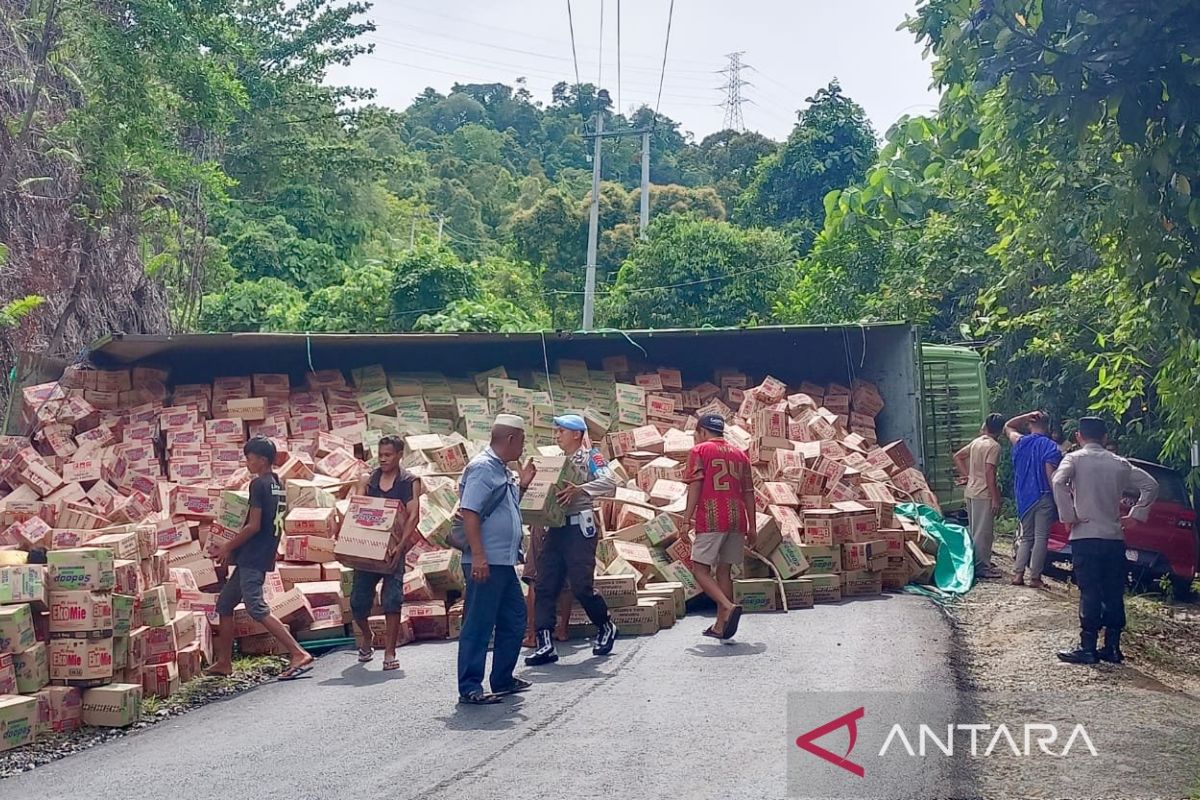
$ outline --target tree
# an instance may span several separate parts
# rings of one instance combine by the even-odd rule
[[[545,321],[503,298],[492,298],[487,300],[458,299],[452,302],[440,313],[420,316],[412,330],[444,333],[474,331],[513,332],[539,330]]]
[[[811,105],[798,114],[799,121],[786,142],[778,151],[758,161],[751,181],[739,200],[735,218],[744,224],[781,226],[799,235],[805,246],[820,228],[824,218],[823,199],[829,191],[846,187],[861,181],[875,157],[876,147],[874,133],[861,107],[842,93],[839,83],[835,80],[805,101]]]
[[[759,161],[775,152],[779,147],[778,143],[759,133],[750,131],[742,132],[724,130],[706,136],[691,156],[696,165],[694,169],[700,173],[706,183],[711,183],[726,210],[734,208],[737,198],[745,191],[754,175],[754,171]]]
[[[691,327],[751,324],[770,319],[772,299],[788,287],[795,274],[791,249],[785,237],[775,231],[740,229],[728,223],[671,214],[652,223],[648,241],[638,243],[619,271],[613,289],[601,302],[601,317],[616,327]]]
[[[277,331],[292,331],[300,329],[300,321],[305,312],[304,296],[296,287],[276,278],[267,277],[251,281],[239,281],[229,285],[225,291],[206,295],[197,324],[204,330],[242,332]]]
[[[371,261],[345,270],[341,281],[311,292],[299,322],[304,330],[338,332],[388,332],[396,330],[392,308],[388,300],[396,280],[395,271],[383,263]]]
[[[479,277],[472,265],[464,263],[450,250],[445,247],[422,245],[401,257],[395,265],[391,295],[393,315],[397,328],[401,330],[411,329],[421,315],[444,308],[457,300],[477,300],[480,292]]]

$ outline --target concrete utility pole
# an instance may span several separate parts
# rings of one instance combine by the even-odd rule
[[[601,140],[607,138],[641,134],[643,143],[642,164],[642,190],[640,228],[643,238],[649,219],[649,135],[653,128],[627,129],[604,132],[602,118],[598,113],[595,133],[583,133],[584,138],[593,138],[593,174],[585,282],[582,326],[583,330],[592,330],[594,323],[594,307],[599,214],[599,196],[601,161]]]
[[[409,251],[413,250],[415,246],[415,235],[417,224],[417,217],[415,212],[412,217],[410,229]]]
[[[582,324],[583,330],[592,330],[594,321],[594,311],[598,226],[600,175],[601,165],[601,146],[603,134],[603,114],[598,112],[596,116],[596,131],[594,135],[592,187],[587,254],[584,302]]]
[[[440,245],[442,240],[444,223],[444,215],[439,215],[437,237],[438,235],[438,244]]]
[[[649,174],[650,152],[650,130],[642,132],[641,176],[640,218],[639,231],[640,238],[645,240],[647,236],[647,229],[649,221]]]

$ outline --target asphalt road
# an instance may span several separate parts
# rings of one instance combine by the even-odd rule
[[[236,800],[243,798],[440,798],[780,798],[788,796],[787,765],[794,738],[787,723],[788,693],[841,690],[947,691],[953,705],[949,626],[932,602],[908,595],[889,595],[785,614],[746,615],[736,644],[724,645],[700,636],[709,616],[691,615],[653,637],[621,638],[612,657],[596,659],[582,642],[560,647],[560,664],[521,670],[537,684],[531,692],[492,707],[458,707],[453,680],[456,643],[423,643],[400,650],[402,670],[382,674],[379,657],[365,668],[347,651],[325,655],[308,678],[290,683],[272,683],[0,783],[0,796],[36,800],[70,797],[172,798]],[[799,786],[801,796],[843,796],[844,772],[813,759]],[[911,775],[894,777],[887,793],[895,797],[925,797],[938,780],[935,768],[917,765]]]

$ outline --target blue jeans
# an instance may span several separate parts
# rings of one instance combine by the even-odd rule
[[[482,684],[486,665],[488,645],[494,630],[495,638],[490,684],[494,692],[511,686],[525,632],[527,614],[525,602],[514,566],[491,566],[488,581],[480,583],[471,578],[469,569],[465,569],[466,586],[464,617],[459,637],[458,664],[458,688],[460,697],[484,690]]]

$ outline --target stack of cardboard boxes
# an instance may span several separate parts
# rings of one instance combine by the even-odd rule
[[[612,356],[598,368],[581,361],[560,361],[556,370],[512,374],[502,366],[462,379],[431,373],[390,374],[377,365],[309,373],[300,385],[281,373],[228,376],[169,387],[167,371],[147,365],[119,371],[70,367],[60,381],[22,390],[23,422],[33,436],[0,439],[0,695],[32,697],[37,718],[30,730],[68,728],[88,719],[128,724],[137,692],[166,697],[210,659],[217,590],[226,572],[209,557],[211,544],[231,538],[247,516],[249,475],[243,466],[242,446],[253,434],[270,437],[279,452],[276,471],[286,486],[287,506],[278,566],[265,585],[268,605],[306,641],[343,637],[348,632],[350,572],[338,558],[384,559],[396,506],[355,494],[383,435],[405,439],[404,465],[423,478],[418,541],[406,555],[404,641],[454,637],[461,622],[462,567],[446,541],[457,506],[457,474],[486,444],[495,413],[517,413],[529,421],[528,454],[538,461],[538,477],[521,502],[527,527],[559,524],[564,514],[554,495],[565,479],[565,461],[553,443],[553,416],[570,411],[581,414],[622,482],[616,499],[602,503],[597,582],[624,634],[651,634],[684,614],[686,601],[698,595],[683,519],[686,464],[697,416],[714,412],[727,419],[727,440],[747,452],[754,466],[759,553],[783,577],[784,598],[765,564],[753,557],[737,572],[736,599],[749,609],[801,608],[930,579],[936,546],[892,512],[897,502],[937,503],[903,441],[879,445],[875,422],[884,402],[870,383],[789,386],[769,376],[756,382],[735,369],[719,369],[705,381],[685,385],[679,369],[646,367]],[[280,645],[239,608],[233,623],[241,651],[279,653]],[[0,702],[0,729],[29,708],[25,699]],[[578,608],[570,623],[576,633],[588,632]],[[381,636],[385,622],[377,607],[369,622]],[[46,565],[28,563],[28,554],[44,552]],[[21,739],[19,720],[4,741]]]

